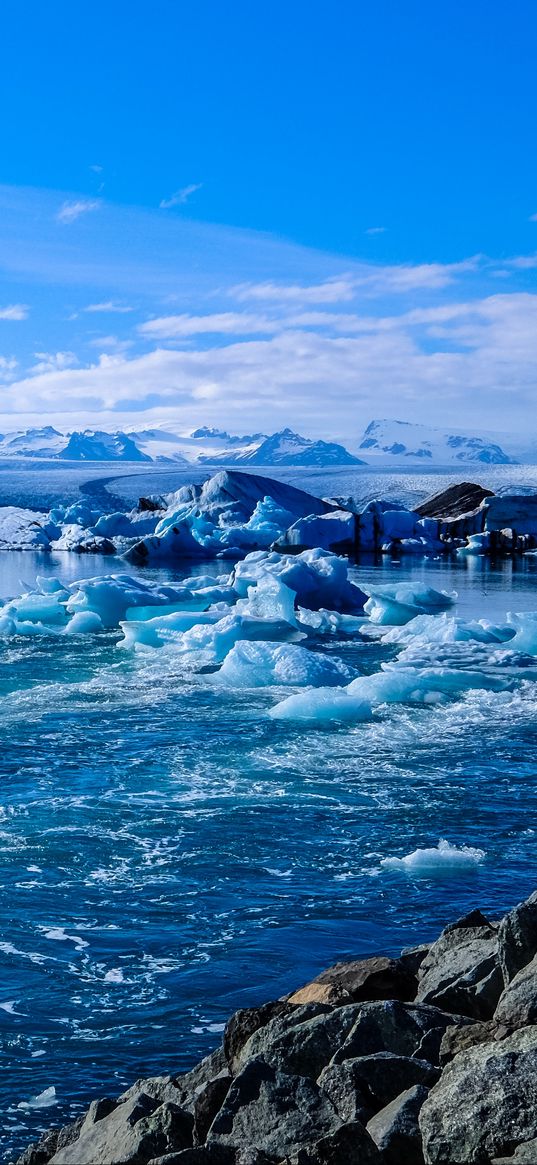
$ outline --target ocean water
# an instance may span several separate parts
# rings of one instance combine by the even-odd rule
[[[476,904],[496,915],[534,889],[537,818],[537,687],[531,665],[511,693],[471,692],[457,702],[431,707],[390,706],[365,725],[316,727],[269,720],[267,710],[287,692],[277,689],[215,690],[208,676],[191,673],[170,649],[132,656],[117,648],[117,633],[109,632],[83,640],[43,637],[0,644],[1,725],[0,870],[2,925],[0,940],[0,1153],[8,1162],[45,1128],[71,1120],[95,1096],[115,1094],[141,1075],[183,1071],[219,1041],[223,1025],[234,1008],[276,997],[338,959],[398,949],[433,937],[444,924]],[[356,563],[355,581],[410,579],[458,592],[457,614],[502,622],[507,611],[537,611],[537,558],[493,565],[481,559]],[[0,592],[7,597],[40,572],[70,579],[113,570],[112,560],[63,555],[2,554],[0,558]],[[411,474],[368,478],[314,472],[286,477],[323,495],[428,493],[440,479]],[[437,844],[439,839],[484,850],[485,860],[465,870],[424,874],[386,869],[381,860]],[[393,657],[395,649],[374,641],[326,638],[315,645],[368,674]],[[91,475],[68,471],[45,489],[76,493]],[[536,472],[510,467],[511,479],[501,470],[502,487],[531,487]],[[107,485],[117,497],[143,484],[123,474]],[[0,485],[12,502],[28,486],[7,478]],[[155,473],[145,471],[142,492],[160,492]],[[175,579],[192,572],[190,564],[183,571],[153,571],[152,577]],[[484,645],[483,664],[490,667],[491,649]],[[31,496],[40,504],[38,483]]]

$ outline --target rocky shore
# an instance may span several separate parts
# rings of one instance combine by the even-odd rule
[[[537,891],[498,921],[491,921],[477,909],[446,927],[434,943],[402,951],[399,958],[376,957],[335,965],[285,998],[239,1011],[228,1021],[222,1045],[188,1073],[140,1080],[118,1098],[94,1100],[86,1114],[65,1129],[52,1130],[20,1157],[18,1165],[422,1165],[501,1165],[537,1162]]]

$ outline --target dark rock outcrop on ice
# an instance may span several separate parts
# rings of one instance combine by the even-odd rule
[[[51,1130],[21,1156],[18,1165],[499,1165],[537,1161],[537,892],[497,922],[475,910],[449,926],[432,944],[402,952],[400,959],[374,958],[336,965],[285,998],[238,1011],[228,1022],[221,1047],[187,1073],[140,1080],[118,1098],[93,1101],[85,1115],[63,1130]]]

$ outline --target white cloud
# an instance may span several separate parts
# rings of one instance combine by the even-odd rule
[[[147,338],[160,339],[171,339],[205,334],[238,335],[269,333],[281,330],[282,323],[264,316],[247,313],[229,312],[195,316],[185,313],[149,320],[139,326],[138,331]]]
[[[13,304],[2,308],[0,308],[0,320],[19,321],[27,319],[29,314],[29,309],[27,305],[21,304]]]
[[[101,206],[100,200],[92,199],[79,199],[72,201],[65,201],[57,212],[56,217],[57,221],[65,224],[69,224],[73,222],[81,216],[96,210]]]
[[[278,284],[270,281],[256,284],[252,283],[239,284],[229,289],[229,294],[242,303],[249,300],[268,301],[275,301],[279,303],[334,303],[352,300],[355,294],[356,281],[349,277],[335,277],[322,283],[310,285],[290,284]]]
[[[512,429],[525,424],[533,403],[537,354],[537,295],[522,293],[492,296],[474,302],[425,308],[371,322],[377,330],[337,336],[289,329],[276,336],[244,340],[201,351],[162,349],[128,359],[120,353],[102,355],[97,363],[81,368],[51,368],[17,381],[4,391],[4,411],[10,400],[14,413],[59,413],[59,400],[63,413],[123,417],[139,421],[140,414],[166,413],[175,424],[210,423],[262,428],[287,423],[299,428],[307,417],[309,431],[322,435],[330,419],[330,432],[346,431],[350,441],[372,415],[389,415],[418,420],[426,413],[436,423],[447,423],[456,413],[467,426],[506,427]],[[420,327],[429,328],[422,345]]]
[[[202,187],[203,183],[194,183],[178,190],[166,199],[162,199],[159,205],[161,209],[170,209],[177,206],[186,204],[190,197]]]
[[[532,222],[537,222],[537,213],[535,213],[529,216],[529,221]]]
[[[60,371],[70,368],[78,364],[78,359],[74,353],[66,351],[60,351],[55,353],[37,352],[34,354],[38,362],[32,367],[30,371],[37,375],[49,372]]]
[[[506,266],[512,268],[522,270],[529,270],[537,268],[537,255],[524,256],[517,256],[505,261]]]
[[[441,263],[388,265],[363,265],[359,273],[332,278],[321,283],[312,285],[264,283],[254,284],[240,284],[230,288],[229,293],[241,303],[250,300],[273,301],[282,304],[293,302],[297,304],[326,304],[351,301],[359,295],[380,295],[392,292],[403,294],[417,290],[434,290],[443,289],[453,283],[459,276],[477,271],[482,261],[482,256],[475,256],[465,260],[448,264]]]
[[[13,357],[8,357],[0,356],[0,377],[2,380],[9,379],[13,374],[18,365],[17,360]]]
[[[91,313],[116,313],[123,314],[132,312],[133,308],[127,305],[123,305],[110,300],[101,302],[93,303],[88,305],[82,309],[84,312]]]
[[[383,226],[378,226],[376,227],[371,227],[366,229],[364,233],[371,236],[381,234],[386,232],[387,228]]]
[[[94,338],[88,341],[88,346],[98,349],[100,353],[126,353],[133,345],[133,341],[122,339],[114,335],[107,335]]]

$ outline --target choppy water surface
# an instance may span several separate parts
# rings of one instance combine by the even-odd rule
[[[338,958],[398,948],[433,936],[445,922],[477,903],[498,914],[535,886],[537,687],[531,678],[509,693],[471,692],[457,702],[432,708],[393,706],[366,724],[322,729],[269,720],[265,713],[286,691],[216,691],[204,675],[188,674],[170,650],[131,656],[115,647],[115,632],[84,639],[67,638],[14,640],[0,647],[1,739],[0,854],[3,920],[0,948],[0,1020],[3,1036],[0,1088],[0,1145],[7,1161],[43,1128],[70,1119],[95,1095],[117,1092],[139,1075],[182,1070],[218,1041],[221,1027],[233,1008],[278,995]],[[535,560],[492,567],[480,560],[446,563],[360,564],[357,579],[423,578],[432,585],[459,591],[458,614],[501,620],[507,610],[537,610]],[[381,868],[380,859],[436,843],[440,837],[486,850],[486,860],[466,874],[420,877]],[[58,556],[55,562],[27,554],[0,556],[2,594],[18,590],[17,580],[48,571],[69,578],[111,569],[111,561]],[[366,672],[375,671],[394,649],[374,643],[330,639],[318,645]],[[49,1107],[26,1106],[53,1085]]]

